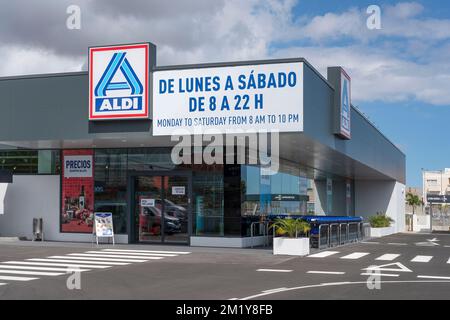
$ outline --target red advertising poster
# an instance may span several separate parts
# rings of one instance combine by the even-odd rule
[[[62,181],[62,203],[61,232],[92,233],[94,220],[94,151],[89,149],[87,150],[63,150]]]

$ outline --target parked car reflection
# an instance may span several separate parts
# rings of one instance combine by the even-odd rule
[[[161,217],[162,215],[161,210],[157,207],[144,207],[140,216],[139,224],[142,233],[148,233],[154,235],[161,234]],[[164,220],[164,230],[166,234],[181,233],[181,222],[179,218],[174,217],[170,215],[165,215]]]

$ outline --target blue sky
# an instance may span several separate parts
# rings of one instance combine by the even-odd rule
[[[15,0],[2,3],[0,14],[0,76],[39,73],[79,71],[87,68],[87,47],[96,45],[150,41],[158,46],[158,65],[278,58],[304,57],[325,76],[327,66],[341,65],[351,76],[353,101],[407,156],[407,185],[421,186],[421,168],[438,169],[450,166],[450,149],[446,148],[448,120],[450,115],[450,5],[448,1],[427,0],[407,1],[305,0],[120,0],[43,0],[39,1]],[[369,5],[381,6],[381,30],[369,30],[366,25],[367,15],[366,10]],[[71,30],[66,27],[67,6],[77,4],[81,11],[81,30]]]
[[[365,98],[358,94],[354,102],[386,136],[390,138],[407,156],[407,185],[421,187],[421,173],[422,169],[438,169],[450,167],[450,150],[447,146],[447,134],[449,130],[450,108],[450,101],[446,98],[438,98],[440,92],[436,91],[434,98],[425,94],[415,96],[409,92],[393,91],[384,94],[400,94],[396,99],[391,99],[383,94],[378,97]],[[380,48],[386,48],[386,55],[382,55],[380,59],[392,57],[413,68],[417,67],[428,76],[428,92],[433,89],[432,81],[441,82],[438,86],[447,87],[450,92],[450,76],[442,74],[433,79],[432,73],[439,68],[438,64],[440,59],[444,60],[447,68],[450,57],[450,49],[448,35],[438,39],[427,39],[426,35],[408,36],[403,36],[400,29],[392,34],[383,34],[366,41],[354,35],[344,35],[326,38],[318,41],[312,37],[308,39],[300,39],[297,44],[302,47],[341,48],[355,46],[363,52],[369,47],[376,51]],[[307,16],[309,22],[317,16],[323,17],[330,13],[340,16],[354,8],[361,10],[372,4],[379,5],[382,9],[382,28],[389,28],[389,25],[383,27],[384,9],[388,6],[398,5],[400,1],[385,1],[318,0],[314,1],[299,1],[293,11],[296,18]],[[442,22],[448,22],[450,18],[450,3],[445,1],[416,1],[403,3],[417,6],[417,11],[407,20],[431,21],[435,24]],[[416,52],[407,50],[413,41],[420,44],[422,41],[424,47]],[[409,76],[409,70],[400,70],[395,74]],[[436,62],[431,61],[430,55],[441,56]],[[296,41],[286,44],[287,48],[294,46]],[[285,47],[284,43],[276,43],[277,48]],[[405,82],[405,86],[415,79],[412,77]],[[352,78],[356,82],[361,75]],[[353,65],[353,70],[359,67]]]

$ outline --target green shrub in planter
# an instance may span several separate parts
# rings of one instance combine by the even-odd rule
[[[297,238],[300,236],[307,236],[311,228],[309,223],[301,219],[284,218],[286,219],[276,219],[270,228],[275,228],[276,234],[281,236],[285,236],[289,238]]]
[[[394,221],[393,219],[381,213],[377,213],[377,215],[375,216],[369,217],[369,222],[372,228],[383,228],[390,227],[391,225]]]

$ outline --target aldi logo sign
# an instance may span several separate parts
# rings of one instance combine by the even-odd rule
[[[89,120],[138,119],[149,118],[148,95],[149,53],[149,44],[135,44],[131,45],[100,47],[89,48]]]

